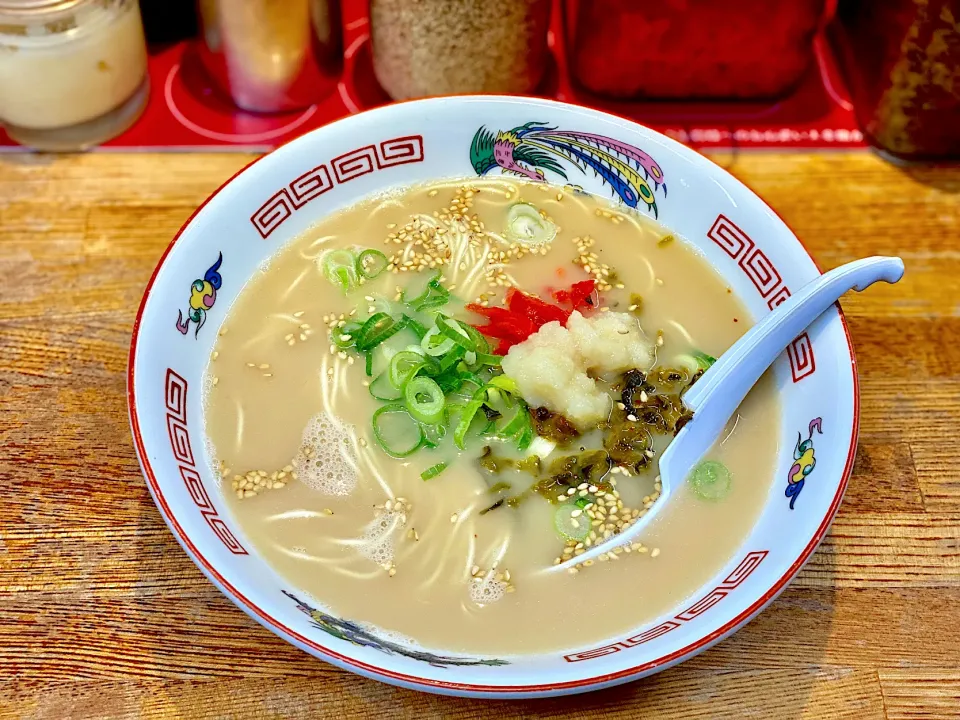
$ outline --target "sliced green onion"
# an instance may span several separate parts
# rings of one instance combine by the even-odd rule
[[[498,435],[501,439],[514,440],[519,451],[525,451],[530,446],[534,439],[535,435],[529,413],[526,404],[519,400],[517,412],[509,422],[503,427]]]
[[[513,395],[519,395],[518,387],[515,381],[506,375],[500,375],[491,379],[488,384],[493,387],[501,389]]]
[[[454,441],[457,447],[462,450],[465,449],[465,441],[466,435],[476,416],[486,399],[486,392],[482,387],[466,405],[463,410],[459,421],[454,433]]]
[[[535,437],[532,427],[528,425],[520,434],[516,442],[517,449],[522,452],[527,450]]]
[[[701,369],[706,370],[716,363],[717,359],[710,355],[700,351],[694,351],[692,354]]]
[[[404,327],[403,320],[399,322],[386,313],[378,312],[367,319],[357,333],[356,346],[358,351],[365,352],[371,350],[392,336]]]
[[[455,393],[462,387],[463,381],[458,372],[454,371],[450,371],[433,374],[432,377],[445,394]]]
[[[321,261],[321,269],[325,276],[331,283],[340,287],[344,293],[350,291],[357,284],[356,263],[354,256],[349,250],[341,249],[326,252]]]
[[[436,326],[442,335],[467,351],[476,351],[476,342],[462,326],[459,322],[453,319],[438,316],[436,319]]]
[[[695,374],[700,371],[709,369],[716,361],[716,358],[700,351],[693,351],[690,353],[677,356],[676,360],[677,364],[688,370],[691,374]]]
[[[403,394],[400,388],[392,383],[389,370],[381,373],[371,382],[368,389],[371,395],[375,398],[382,401],[397,401],[403,398]]]
[[[427,284],[423,292],[416,298],[407,302],[414,309],[420,311],[444,305],[449,301],[450,295],[449,291],[443,287],[440,281],[441,274],[437,273]]]
[[[427,328],[415,319],[405,314],[401,318],[406,324],[417,336],[420,341],[427,334]]]
[[[475,364],[493,367],[499,367],[502,360],[501,356],[478,352],[476,356]]]
[[[357,322],[350,322],[341,327],[336,327],[332,329],[330,333],[331,341],[337,348],[344,350],[353,348],[356,344],[361,324]]]
[[[421,341],[421,345],[427,354],[436,357],[448,353],[455,345],[454,341],[444,336],[441,332],[439,328],[435,326],[427,331]]]
[[[475,328],[468,324],[460,323],[460,327],[467,332],[474,343],[473,349],[480,353],[489,353],[490,347],[489,343],[485,337]]]
[[[440,372],[445,372],[449,370],[457,368],[464,354],[463,349],[456,346],[453,346],[446,354],[441,357],[439,365]]]
[[[426,377],[415,377],[408,382],[404,389],[404,398],[406,407],[412,416],[421,423],[435,425],[442,422],[445,403],[445,396],[443,391],[435,381]]]
[[[373,373],[373,351],[365,352],[365,374],[369,377],[371,377]]]
[[[398,389],[402,389],[407,383],[412,378],[428,363],[428,359],[422,355],[410,350],[404,350],[397,353],[391,358],[389,366],[389,378],[392,385]]]
[[[433,425],[427,424],[422,424],[421,427],[424,433],[424,445],[432,448],[436,448],[447,434],[447,426],[442,422]]]
[[[421,473],[421,477],[424,481],[432,479],[442,473],[447,467],[447,463],[443,462],[440,462]]]
[[[356,261],[356,268],[358,273],[363,277],[369,279],[373,279],[377,277],[386,269],[389,264],[388,259],[384,253],[374,249],[366,249],[361,251]]]
[[[573,503],[566,503],[557,508],[554,514],[554,525],[557,532],[563,539],[573,541],[582,541],[588,536],[591,530],[591,522],[589,517],[583,514],[581,510]],[[578,517],[572,517],[576,511]]]
[[[507,215],[506,237],[511,241],[527,246],[540,246],[552,242],[557,233],[557,226],[542,217],[537,208],[528,203],[516,203],[509,208]]]
[[[700,462],[693,470],[689,478],[693,491],[700,497],[707,500],[718,500],[724,498],[730,491],[732,480],[729,470],[720,462],[711,460]]]
[[[520,433],[529,423],[528,413],[525,405],[518,403],[516,409],[515,413],[510,420],[505,423],[497,435],[504,439],[512,439]]]
[[[392,403],[382,406],[375,411],[372,418],[372,426],[375,439],[382,449],[394,458],[400,458],[407,457],[418,449],[424,442],[424,432],[420,425],[410,414],[405,406],[400,403]],[[391,417],[399,427],[389,427],[385,425]]]
[[[470,383],[474,384],[478,388],[483,387],[485,383],[482,378],[474,373],[470,372],[463,372],[459,374],[460,380],[464,383]]]

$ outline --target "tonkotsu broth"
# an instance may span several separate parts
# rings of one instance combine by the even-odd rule
[[[432,272],[383,274],[347,297],[321,274],[316,258],[328,248],[362,246],[395,253],[401,246],[384,242],[419,213],[429,216],[447,205],[464,184],[477,191],[471,209],[488,230],[501,233],[507,208],[521,198],[546,212],[560,228],[547,255],[528,255],[505,268],[522,289],[549,298],[547,287],[567,286],[588,276],[571,262],[577,255],[573,238],[589,235],[597,240],[592,249],[626,287],[602,293],[603,304],[625,313],[632,292],[643,296],[640,324],[651,339],[662,330],[661,361],[695,348],[719,357],[751,324],[744,307],[706,263],[681,241],[662,241],[670,233],[645,216],[623,213],[605,201],[542,184],[475,179],[414,188],[361,203],[325,220],[281,250],[242,292],[228,315],[209,368],[206,429],[224,473],[223,492],[237,521],[260,555],[288,579],[291,590],[309,594],[336,615],[403,635],[428,648],[498,655],[542,652],[587,645],[618,636],[675,608],[732,558],[755,522],[771,486],[779,427],[778,401],[773,381],[766,375],[748,397],[710,458],[722,461],[734,477],[730,494],[721,501],[702,500],[685,484],[641,539],[644,547],[572,573],[543,573],[559,555],[564,542],[554,531],[554,506],[536,494],[515,508],[505,506],[480,516],[492,497],[476,462],[484,441],[475,438],[458,459],[451,451],[421,450],[402,460],[388,457],[372,439],[371,416],[380,403],[369,396],[363,361],[332,355],[324,315],[368,311],[366,297],[395,296],[397,286],[422,285]],[[305,426],[323,412],[340,420],[328,425],[325,447],[343,446],[343,455],[359,470],[349,495],[327,495],[285,474],[286,486],[239,499],[230,480],[253,470],[282,471],[300,451]],[[384,548],[361,543],[370,524],[400,497],[407,522],[394,533],[393,574],[370,559],[385,560]],[[454,265],[442,268],[455,293],[469,303],[486,291],[491,304],[500,304],[505,288],[491,293],[473,267]],[[510,590],[492,603],[471,595],[472,572],[495,568],[509,573]],[[614,475],[625,506],[642,507],[656,476],[656,465],[636,476]],[[507,469],[503,477],[519,491],[534,481],[529,475]],[[451,465],[439,476],[424,482],[419,474],[442,459]],[[495,597],[505,584],[484,584]]]

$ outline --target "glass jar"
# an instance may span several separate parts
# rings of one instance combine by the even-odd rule
[[[132,0],[0,0],[0,119],[12,139],[42,151],[81,150],[114,137],[126,129],[138,118],[146,103],[148,88],[146,49],[138,3]]]
[[[661,0],[652,3],[635,0],[564,0],[570,72],[580,86],[601,96],[622,99],[761,99],[785,96],[798,84],[814,59],[813,40],[825,14],[826,0],[737,0]]]
[[[848,0],[840,4],[831,35],[854,105],[857,117],[865,136],[871,144],[896,157],[909,160],[942,159],[960,159],[960,0]]]
[[[536,88],[544,74],[548,61],[547,33],[550,16],[551,0],[370,0],[370,21],[374,71],[381,86],[392,98],[399,100],[438,95],[481,93],[526,94]]]
[[[203,31],[200,54],[203,66],[216,84],[239,108],[254,112],[286,112],[305,108],[320,101],[335,88],[341,76],[343,59],[339,0],[199,0],[199,8]]]

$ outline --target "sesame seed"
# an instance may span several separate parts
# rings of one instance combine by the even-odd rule
[[[454,524],[457,522],[459,517],[457,513],[453,513],[450,518],[450,522]]]

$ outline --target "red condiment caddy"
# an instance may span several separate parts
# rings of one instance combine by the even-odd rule
[[[813,62],[785,97],[766,100],[620,100],[597,96],[572,79],[566,36],[576,36],[575,15],[555,1],[549,36],[552,62],[537,95],[602,109],[639,122],[697,148],[790,148],[863,147],[863,137],[856,124],[853,108],[833,58],[821,34],[813,40]],[[347,115],[391,102],[376,81],[372,68],[365,0],[343,0],[345,70],[333,93],[304,111],[273,115],[240,112],[216,89],[202,70],[194,43],[186,42],[153,51],[148,61],[152,95],[140,120],[124,134],[100,147],[103,151],[198,151],[221,150],[267,151],[303,133]],[[607,71],[603,63],[624,62],[624,57],[584,59],[580,70]],[[764,74],[776,65],[776,57],[758,71],[754,82],[763,87],[775,84]],[[24,150],[0,133],[0,151]],[[689,42],[710,42],[706,34]],[[683,57],[684,48],[678,47],[676,56]],[[767,15],[777,16],[772,8]]]

